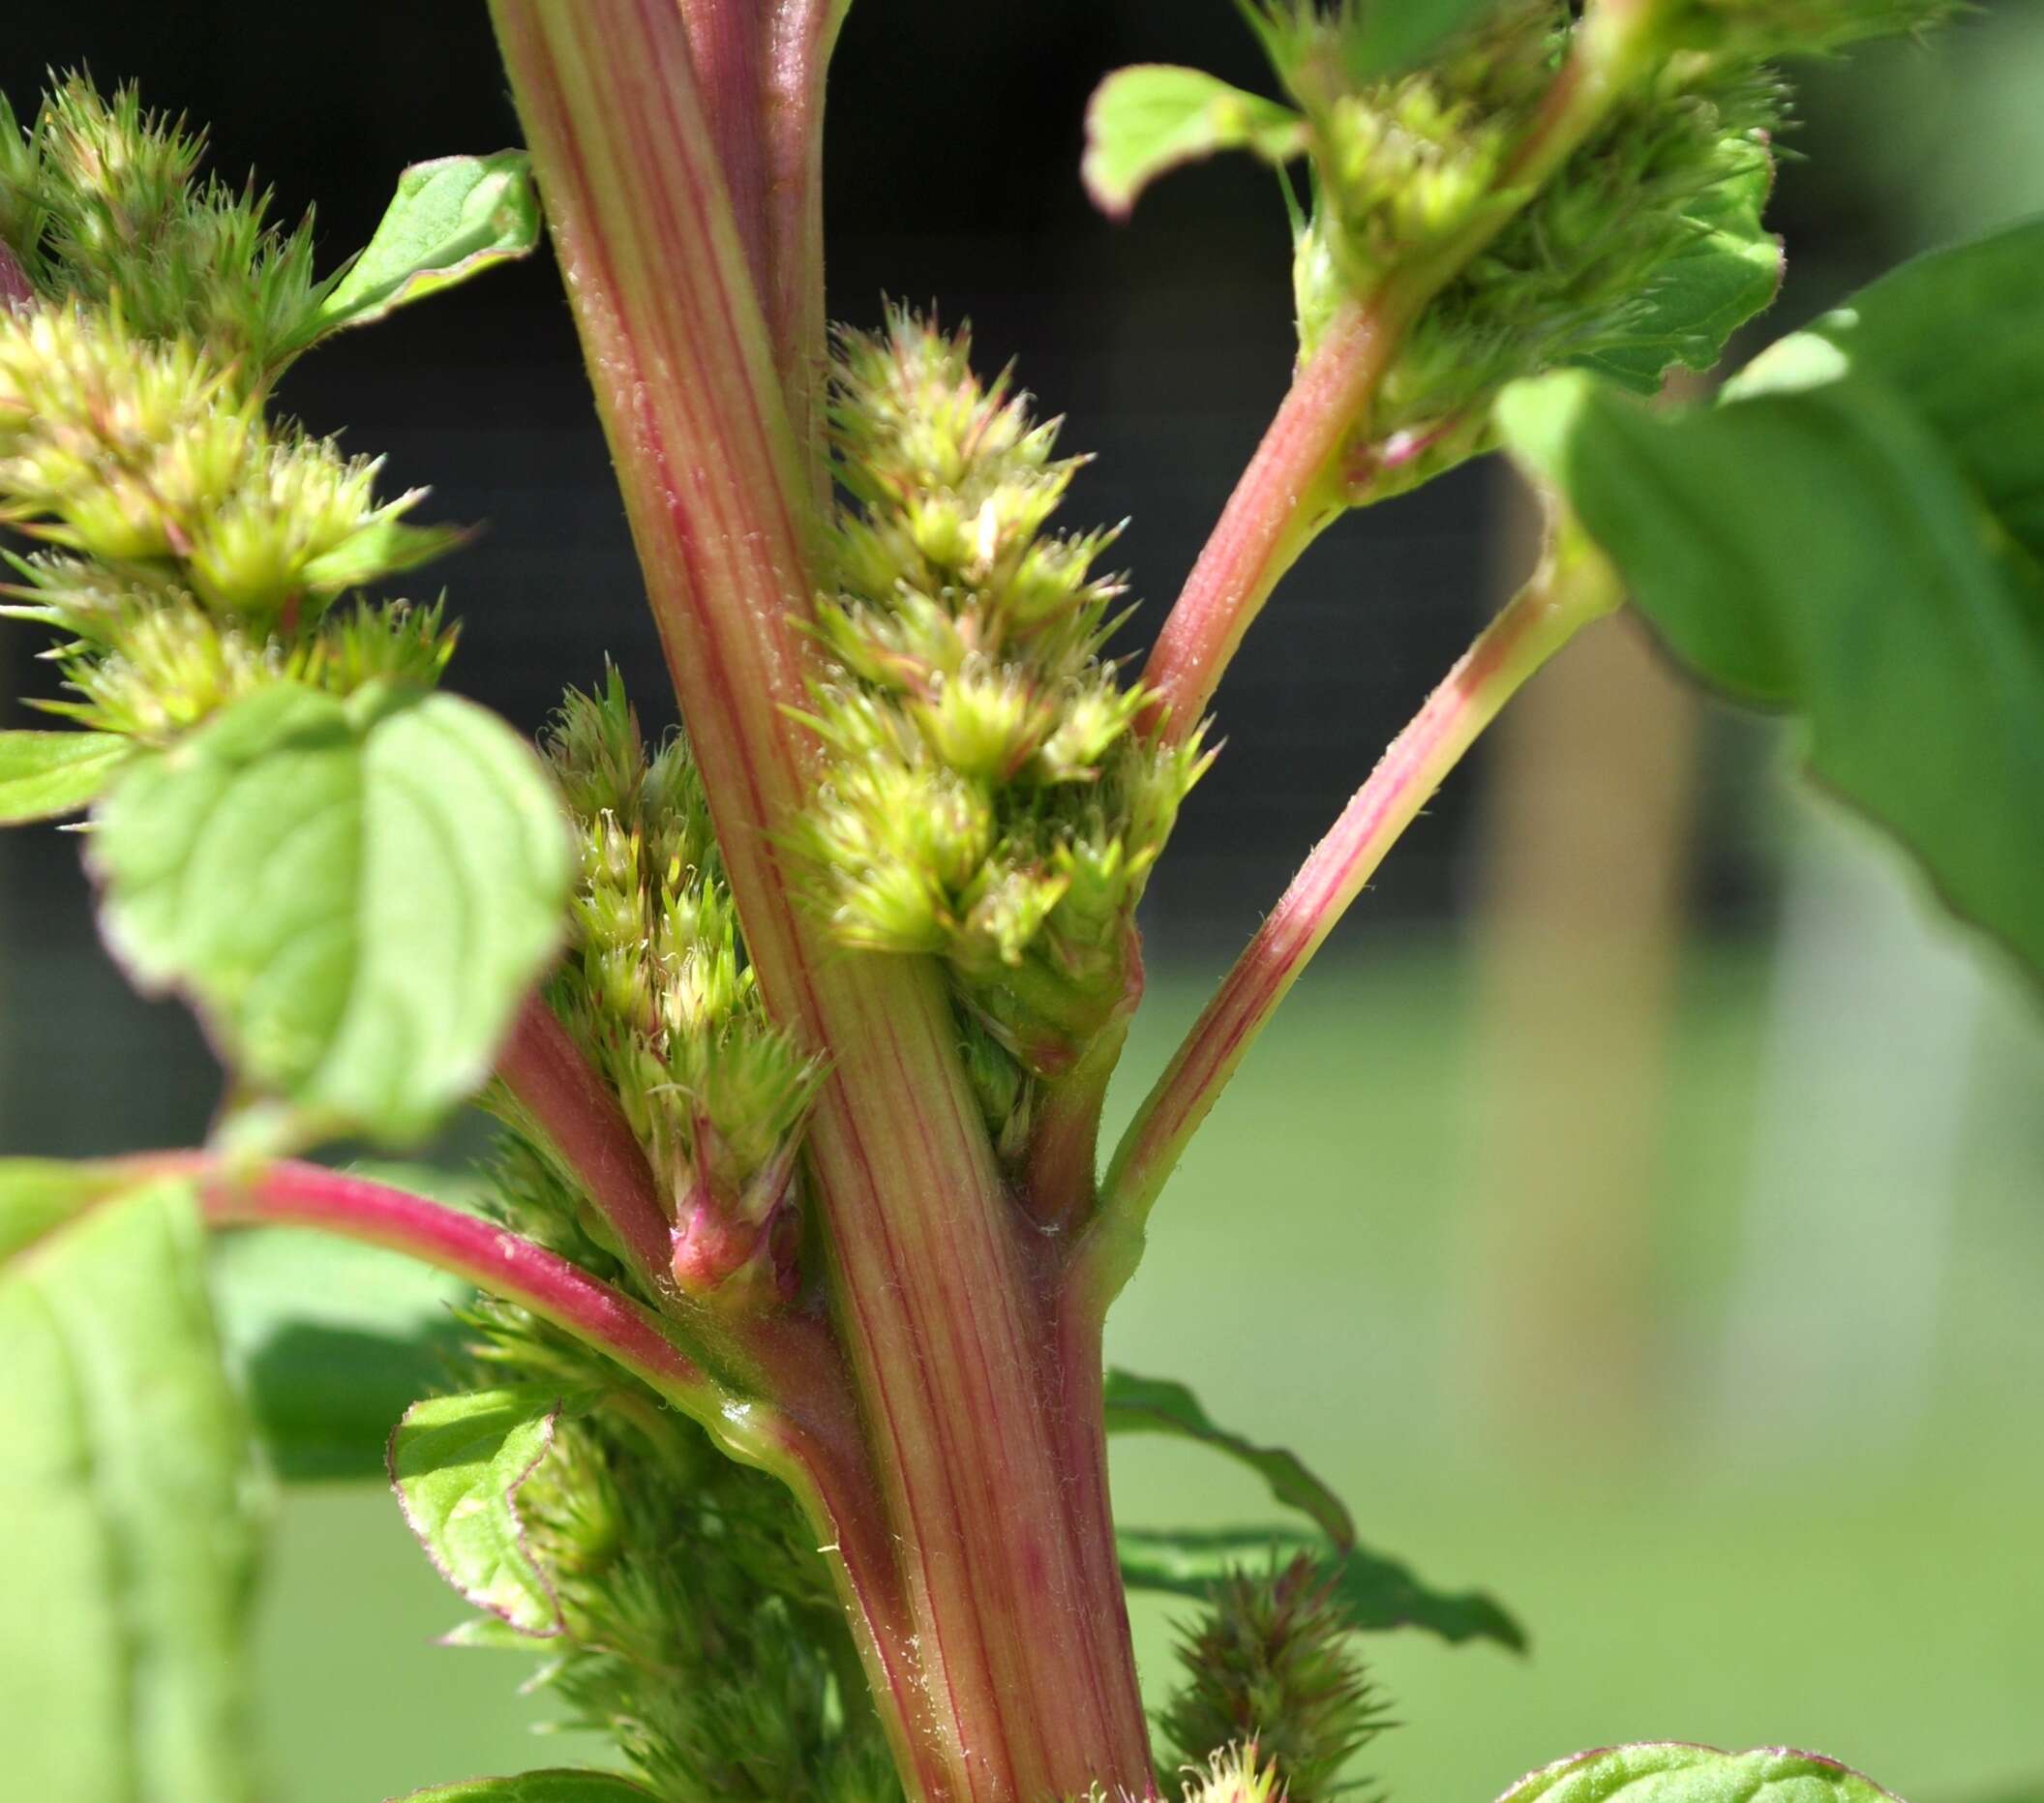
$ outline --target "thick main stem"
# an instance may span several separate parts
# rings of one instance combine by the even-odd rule
[[[1390,850],[1463,755],[1519,686],[1585,624],[1619,604],[1614,572],[1594,549],[1563,535],[1534,577],[1480,636],[1401,732],[1307,860],[1227,976],[1142,1105],[1115,1154],[1105,1184],[1103,1210],[1085,1256],[1084,1287],[1101,1309],[1126,1281],[1139,1257],[1145,1221],[1159,1190],[1255,1037]]]
[[[771,1011],[832,1062],[808,1140],[832,1264],[833,1289],[907,1619],[884,1659],[868,1649],[868,1676],[904,1730],[906,1783],[930,1798],[1028,1799],[1151,1785],[1147,1738],[1104,1519],[1067,1481],[1056,1358],[1036,1272],[958,1061],[949,1003],[936,972],[921,962],[839,953],[796,908],[784,832],[814,784],[815,756],[787,711],[803,701],[811,483],[783,406],[771,344],[706,125],[675,0],[495,0],[494,10],[674,678],[707,790],[748,948]]]

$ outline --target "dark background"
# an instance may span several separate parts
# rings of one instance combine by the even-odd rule
[[[1221,0],[1039,0],[1026,7],[867,0],[852,12],[833,73],[827,173],[832,316],[871,322],[884,291],[972,320],[982,368],[1013,359],[1045,410],[1067,415],[1066,447],[1096,455],[1070,504],[1069,523],[1128,520],[1117,554],[1143,603],[1124,646],[1138,649],[1175,590],[1285,384],[1291,357],[1286,227],[1273,179],[1245,159],[1224,159],[1163,183],[1121,227],[1095,214],[1076,178],[1085,101],[1101,71],[1133,60],[1189,61],[1249,85],[1263,81],[1250,39]],[[667,705],[654,643],[555,269],[545,254],[323,348],[286,379],[284,404],[355,451],[387,454],[389,486],[432,485],[422,516],[486,524],[473,549],[430,574],[466,626],[452,683],[535,730],[566,681],[590,681],[606,650],[619,661],[649,718]],[[1226,756],[1193,799],[1147,913],[1154,950],[1212,955],[1235,945],[1492,603],[1507,571],[1487,528],[1501,486],[1492,470],[1470,468],[1368,517],[1351,516],[1315,548],[1239,658],[1219,701]],[[322,268],[367,240],[405,164],[519,139],[479,2],[334,7],[80,1],[18,11],[0,49],[0,87],[27,113],[46,71],[86,66],[102,83],[138,79],[145,101],[209,127],[214,169],[273,186],[281,217],[316,205]],[[0,1145],[80,1151],[75,1100],[125,1052],[129,1144],[189,1137],[211,1083],[181,1015],[133,1003],[96,956],[72,840],[39,828],[0,845],[0,888],[12,944],[35,943],[0,1002],[11,1021],[0,1077]],[[1464,891],[1470,807],[1481,779],[1454,783],[1383,875],[1365,911],[1372,922],[1452,919]],[[1791,165],[1779,210],[1825,288],[1885,249],[1865,203],[1819,189]],[[1764,903],[1764,885],[1738,837],[1710,839],[1696,881],[1705,917],[1736,925]],[[10,629],[0,649],[8,695],[48,689],[30,629]]]

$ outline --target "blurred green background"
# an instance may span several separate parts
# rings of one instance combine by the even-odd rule
[[[1530,1627],[1529,1657],[1382,1635],[1367,1650],[1401,1719],[1361,1767],[1410,1803],[1483,1803],[1523,1770],[1582,1746],[1640,1736],[1810,1745],[1858,1763],[1915,1803],[2033,1803],[2044,1794],[2044,1009],[1928,915],[1909,872],[1783,782],[1777,735],[1697,703],[1617,624],[1544,675],[1397,856],[1252,1054],[1159,1208],[1152,1252],[1109,1324],[1113,1363],[1191,1382],[1219,1421],[1294,1446],[1346,1493],[1369,1541],[1446,1587],[1488,1587]],[[1221,0],[1046,0],[1028,10],[859,0],[833,105],[834,306],[857,316],[881,284],[973,308],[992,361],[1010,351],[1101,462],[1086,511],[1136,515],[1126,550],[1163,595],[1265,416],[1289,356],[1276,208],[1255,172],[1221,168],[1167,186],[1119,236],[1086,214],[1070,173],[1083,93],[1108,63],[1160,55],[1255,78]],[[1470,477],[1347,526],[1304,567],[1221,696],[1230,744],[1157,879],[1151,993],[1113,1101],[1125,1117],[1301,852],[1505,580],[1522,524],[1501,485]],[[458,679],[527,725],[604,643],[632,670],[653,659],[550,274],[536,266],[309,369],[292,404],[441,491],[448,518],[490,517],[495,534],[450,573],[471,626]],[[209,38],[179,10],[84,0],[23,21],[3,54],[17,100],[50,61],[142,75],[153,100],[219,120],[227,172],[259,160],[293,207],[317,193],[332,243],[358,242],[398,163],[509,134],[479,9],[206,9],[243,21]],[[460,1616],[379,1491],[311,1489],[285,1496],[264,1606],[261,1684],[277,1803],[366,1803],[436,1780],[592,1755],[529,1733],[549,1711],[518,1657],[432,1645]],[[1811,74],[1778,208],[1801,254],[1769,330],[1786,329],[1901,254],[2044,207],[2044,8],[1997,0],[1929,50],[1890,46]],[[213,1079],[176,1010],[136,1007],[90,944],[71,848],[49,835],[0,842],[0,1150],[162,1144],[199,1130]],[[1268,1518],[1248,1479],[1192,1449],[1142,1438],[1115,1451],[1117,1512],[1135,1526]],[[1135,1604],[1145,1683],[1161,1695],[1178,1607]],[[1034,108],[1058,126],[1035,151],[989,125]],[[899,44],[963,78],[903,87]],[[303,63],[324,74],[302,91],[271,74]]]
[[[1669,1027],[1652,1217],[1631,1240],[1636,1268],[1600,1271],[1586,1298],[1572,1248],[1522,1220],[1504,1229],[1528,1262],[1501,1271],[1480,1249],[1513,1200],[1476,1189],[1484,1022],[1468,947],[1405,939],[1313,974],[1253,1055],[1160,1207],[1152,1252],[1109,1326],[1113,1362],[1191,1381],[1217,1418],[1293,1445],[1345,1492],[1369,1540],[1446,1586],[1489,1586],[1532,1630],[1530,1656],[1447,1647],[1406,1631],[1366,1642],[1401,1723],[1361,1763],[1398,1797],[1482,1802],[1521,1771],[1578,1747],[1641,1736],[1809,1745],[1852,1759],[1917,1803],[1994,1803],[2044,1776],[2044,1438],[2037,1433],[2044,1371],[2044,1031],[1910,920],[1860,979],[1941,984],[1934,1003],[1967,1012],[1963,1074],[1917,1068],[1919,1014],[1877,1003],[1840,1029],[1839,1064],[1878,1077],[1886,1110],[1921,1086],[1961,1109],[1931,1188],[1907,1154],[1884,1180],[1865,1145],[1803,1145],[1791,1222],[1751,1216],[1766,1189],[1766,1083],[1782,1080],[1843,1134],[1870,1097],[1853,1076],[1778,1067],[1778,972],[1765,957],[1701,950],[1682,958]],[[325,1490],[288,1498],[268,1598],[263,1671],[271,1730],[291,1803],[362,1803],[414,1784],[591,1751],[528,1738],[547,1699],[511,1695],[525,1661],[428,1643],[461,1617],[380,1493]],[[1133,1438],[1114,1453],[1116,1509],[1132,1525],[1270,1518],[1252,1479],[1191,1447]],[[1159,984],[1128,1061],[1123,1107],[1198,1007],[1198,987],[1175,974]],[[1171,1624],[1184,1606],[1137,1599],[1134,1614],[1147,1689],[1169,1683]],[[1937,1245],[1904,1249],[1877,1226],[1935,1209]],[[1928,1126],[1869,1115],[1860,1122],[1891,1150]],[[1638,1357],[1618,1393],[1597,1380],[1617,1339]]]

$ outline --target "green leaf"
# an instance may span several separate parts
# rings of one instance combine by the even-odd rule
[[[1369,1631],[1410,1626],[1429,1631],[1454,1643],[1483,1638],[1522,1652],[1528,1643],[1524,1631],[1503,1608],[1480,1593],[1449,1593],[1428,1589],[1404,1564],[1358,1547],[1343,1550],[1317,1537],[1288,1527],[1195,1530],[1118,1530],[1117,1539],[1123,1579],[1127,1586],[1205,1601],[1230,1570],[1260,1567],[1308,1552],[1320,1564],[1358,1630]]]
[[[1497,1803],[1606,1803],[1622,1795],[1626,1803],[1896,1803],[1891,1793],[1833,1759],[1789,1749],[1766,1748],[1736,1754],[1686,1743],[1645,1743],[1588,1751],[1533,1772],[1509,1788]]]
[[[533,1772],[514,1777],[475,1779],[409,1793],[401,1803],[625,1803],[629,1799],[650,1800],[652,1793],[622,1778],[607,1773],[556,1769]]]
[[[1317,1523],[1338,1548],[1353,1548],[1356,1540],[1355,1523],[1341,1500],[1290,1451],[1260,1446],[1213,1423],[1189,1388],[1174,1381],[1147,1378],[1112,1369],[1105,1378],[1105,1415],[1108,1433],[1164,1433],[1196,1440],[1230,1456],[1261,1477],[1276,1502],[1300,1511]]]
[[[193,1193],[182,1184],[161,1183],[102,1199],[70,1225],[38,1238],[0,1271],[0,1541],[12,1551],[0,1569],[0,1704],[8,1794],[44,1803],[188,1798],[229,1803],[254,1797],[246,1752],[254,1743],[246,1650],[257,1549],[256,1494],[243,1417],[221,1365],[201,1273],[201,1232]],[[57,1187],[45,1166],[0,1166],[0,1218],[47,1214]]]
[[[1296,89],[1309,65],[1332,50],[1349,85],[1356,86],[1403,73],[1423,61],[1443,40],[1480,15],[1495,0],[1384,0],[1324,12],[1315,6],[1299,6],[1295,0],[1237,0],[1287,89]]]
[[[1698,676],[1749,703],[1791,708],[1807,722],[1808,763],[1816,777],[1911,850],[1949,907],[1995,935],[2044,979],[2044,886],[2034,851],[2044,752],[2044,222],[1915,264],[1863,293],[1849,309],[1772,347],[1712,406],[1657,416],[1577,372],[1508,388],[1497,408],[1503,436],[1518,458],[1561,491],[1670,648]]]
[[[541,216],[526,152],[508,150],[483,157],[456,156],[414,165],[401,173],[395,196],[362,254],[335,278],[317,305],[305,344],[342,328],[369,323],[412,301],[462,281],[496,263],[527,255],[540,239]]]
[[[1283,105],[1245,92],[1198,70],[1167,65],[1141,65],[1117,70],[1100,83],[1088,106],[1082,176],[1095,203],[1111,216],[1127,217],[1144,188],[1170,169],[1226,149],[1246,148],[1269,162],[1280,165],[1306,150],[1305,121]]]
[[[474,1295],[467,1284],[404,1255],[306,1230],[280,1228],[223,1235],[210,1249],[210,1275],[225,1355],[240,1380],[273,1471],[289,1481],[371,1481],[383,1477],[385,1448],[392,1428],[406,1409],[447,1382],[451,1360],[467,1337],[452,1312]]]
[[[444,1578],[469,1602],[536,1638],[558,1637],[564,1624],[552,1585],[529,1552],[517,1508],[517,1492],[541,1463],[552,1444],[561,1402],[552,1392],[525,1385],[434,1398],[412,1405],[390,1436],[388,1468],[405,1518]]]
[[[90,1207],[120,1191],[135,1187],[135,1176],[117,1167],[41,1159],[0,1159],[0,1266]]]
[[[1726,165],[1723,179],[1710,186],[1689,216],[1696,225],[1695,240],[1664,265],[1641,301],[1622,343],[1608,346],[1584,359],[1582,366],[1638,393],[1655,394],[1669,371],[1677,367],[1699,373],[1714,367],[1732,332],[1771,304],[1780,288],[1784,265],[1781,241],[1763,228],[1762,218],[1774,178],[1771,157],[1737,140],[1726,140],[1718,149]]]
[[[354,1129],[388,1143],[415,1140],[483,1081],[519,1001],[543,969],[557,940],[571,866],[556,796],[533,753],[498,719],[450,696],[366,689],[346,701],[286,682],[237,701],[187,739],[130,767],[101,804],[91,849],[109,941],[144,987],[188,992],[243,1081],[296,1106],[300,1131]]]
[[[121,764],[134,753],[132,742],[119,735],[63,730],[0,732],[0,826],[61,818],[83,810],[94,800]]]

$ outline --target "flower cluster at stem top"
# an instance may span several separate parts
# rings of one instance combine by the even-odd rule
[[[0,103],[0,251],[30,291],[0,307],[0,522],[44,547],[12,564],[11,612],[65,635],[53,653],[75,699],[41,705],[98,729],[161,743],[254,688],[287,679],[345,694],[377,679],[432,686],[454,647],[438,610],[398,602],[336,609],[342,597],[446,551],[460,535],[405,522],[420,492],[378,500],[376,466],[267,411],[267,378],[311,304],[307,229],[285,238],[262,223],[262,200],[197,181],[198,140],[142,109],[130,90],[107,102],[75,77],[53,93],[26,133]]]

